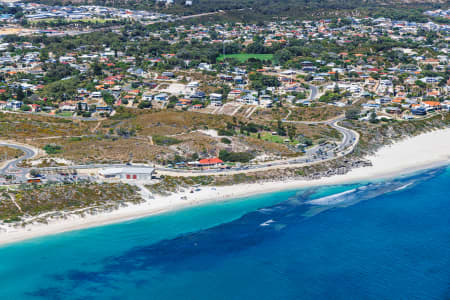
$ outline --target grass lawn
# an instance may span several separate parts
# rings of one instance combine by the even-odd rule
[[[273,54],[249,54],[244,53],[240,54],[232,54],[222,55],[217,58],[217,61],[223,61],[225,57],[226,58],[231,58],[236,59],[241,62],[246,62],[248,59],[253,58],[261,60],[273,60]]]
[[[73,112],[67,111],[65,112],[57,113],[57,116],[68,117],[69,117],[73,116]]]
[[[289,139],[288,137],[284,137],[277,135],[273,135],[269,132],[261,132],[261,139],[267,141],[276,143],[285,144],[284,140]],[[291,141],[287,144],[295,145],[298,144],[298,141],[294,140],[295,141]],[[257,136],[257,134],[252,134],[252,136],[256,138]]]

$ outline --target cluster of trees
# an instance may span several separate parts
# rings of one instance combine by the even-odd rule
[[[370,11],[374,13],[379,9],[384,6],[385,2],[374,0],[361,1],[357,0],[292,0],[278,1],[256,0],[197,0],[194,5],[186,8],[184,0],[175,0],[175,5],[168,7],[156,6],[151,2],[147,5],[143,3],[131,1],[133,3],[139,3],[140,6],[144,5],[179,14],[193,14],[221,10],[228,11],[233,10],[233,14],[230,14],[230,18],[236,17],[235,15],[241,14],[245,16],[244,21],[252,20],[256,21],[261,20],[267,20],[272,17],[277,16],[301,18],[306,18],[316,14],[323,16],[329,14],[331,15],[337,11],[346,11],[355,9]],[[402,13],[402,8],[409,8],[420,7],[417,11],[434,6],[439,5],[432,3],[408,3],[393,0],[388,2],[395,4],[396,9],[392,8],[384,9],[388,11],[395,11],[400,16],[408,17],[408,20],[422,21],[420,14],[415,11],[409,14]],[[240,9],[245,9],[252,8],[251,13],[243,13],[236,10]],[[126,2],[129,6],[130,0],[126,1],[119,1],[116,3],[122,3]],[[390,13],[394,16],[396,13]]]
[[[76,95],[78,83],[80,82],[78,76],[70,79],[64,80],[60,80],[47,84],[41,92],[42,95],[45,96],[45,100],[49,102],[56,102],[61,101],[68,100],[72,98]]]
[[[51,154],[56,154],[61,152],[62,151],[62,147],[60,145],[52,144],[48,144],[43,147],[45,148],[43,148],[46,153],[50,155]]]
[[[43,71],[45,71],[44,82],[48,83],[60,80],[64,78],[65,78],[79,74],[79,71],[68,64],[54,63],[47,63],[43,65]]]
[[[36,23],[26,23],[34,27],[41,28],[45,28],[52,27],[50,28],[61,27],[69,27],[88,26],[91,28],[102,28],[119,25],[124,24],[130,21],[123,19],[116,19],[97,21],[99,20],[88,20],[76,21],[72,20],[68,21],[63,18],[56,18],[56,19],[34,22]]]
[[[136,130],[132,128],[124,128],[120,127],[116,129],[116,134],[123,137],[130,137],[135,135],[136,134]]]
[[[248,163],[252,158],[253,160],[254,156],[252,153],[244,152],[229,152],[225,150],[221,150],[219,153],[219,158],[224,161],[227,162],[235,162]]]
[[[249,80],[250,78],[252,88],[256,90],[263,90],[267,88],[268,87],[279,87],[281,84],[277,77],[268,75],[261,74],[256,72],[249,75]]]
[[[330,103],[338,101],[342,99],[345,95],[345,94],[340,93],[339,90],[335,90],[333,91],[326,91],[324,95],[322,95],[319,99],[320,102]]]
[[[19,19],[24,16],[23,12],[23,9],[20,7],[5,5],[0,5],[0,11],[2,14],[6,14],[15,15],[13,16],[17,19]]]
[[[404,20],[412,22],[424,23],[428,21],[428,17],[423,14],[423,9],[401,9],[390,7],[389,9],[385,8],[380,8],[369,10],[369,15],[376,17],[381,17],[390,18],[394,20]]]
[[[361,112],[360,109],[356,108],[350,108],[345,112],[345,116],[347,119],[354,120],[358,120],[359,117]]]
[[[157,145],[164,146],[168,146],[176,144],[181,143],[181,141],[175,138],[171,137],[158,135],[153,135],[152,138],[153,142]]]

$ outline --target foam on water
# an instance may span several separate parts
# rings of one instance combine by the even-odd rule
[[[266,196],[260,207],[233,212],[226,221],[226,209],[205,207],[105,228],[86,235],[68,234],[62,242],[12,247],[0,253],[0,277],[6,289],[0,290],[0,295],[7,299],[112,299],[180,299],[330,299],[444,299],[450,276],[450,238],[445,228],[449,229],[450,222],[447,217],[450,206],[448,197],[450,172],[443,168],[395,179],[357,185],[308,189],[295,194],[277,193]],[[212,225],[197,225],[207,217],[212,219],[221,217],[223,222]],[[187,222],[169,234],[163,231],[170,231],[181,215]],[[11,276],[20,271],[22,286],[14,285]],[[57,265],[58,258],[51,253],[60,253],[65,264]],[[249,199],[245,202],[227,203],[231,208],[253,200]],[[149,238],[159,224],[157,238]]]

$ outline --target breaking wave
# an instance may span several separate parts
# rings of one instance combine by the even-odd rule
[[[361,201],[372,199],[385,194],[397,191],[400,191],[411,188],[422,182],[427,180],[443,171],[443,169],[435,169],[433,170],[429,170],[422,173],[388,181],[372,183],[343,192],[307,201],[305,202],[308,204],[320,206],[336,206],[343,207],[355,204]]]
[[[197,259],[207,260],[210,267],[231,255],[270,242],[284,234],[287,230],[294,229],[307,219],[332,208],[344,207],[389,193],[403,191],[440,174],[444,169],[434,169],[403,178],[367,184],[342,192],[314,199],[319,189],[313,188],[303,191],[283,202],[248,213],[233,221],[225,223],[206,229],[184,234],[174,238],[136,247],[119,255],[106,258],[101,270],[89,271],[74,269],[59,275],[57,280],[66,280],[78,286],[83,283],[87,285],[93,282],[113,283],[116,276],[156,268],[160,269],[181,270],[188,268],[195,269]]]

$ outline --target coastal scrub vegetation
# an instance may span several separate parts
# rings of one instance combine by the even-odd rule
[[[45,148],[43,148],[46,153],[50,155],[52,154],[56,154],[61,152],[62,151],[62,147],[58,145],[54,144],[48,144],[43,147]]]
[[[67,213],[79,212],[81,214],[89,213],[94,214],[101,211],[115,209],[128,203],[139,203],[143,201],[139,195],[137,187],[125,184],[113,183],[104,184],[96,183],[80,183],[78,184],[48,185],[22,186],[18,189],[3,190],[0,196],[0,221],[7,223],[21,221],[40,221],[40,215],[46,213],[51,213],[45,217],[42,217],[42,221],[52,216],[57,217],[63,217]]]
[[[0,162],[6,161],[15,158],[17,158],[23,155],[23,151],[22,151],[18,149],[5,146],[0,146]]]
[[[168,146],[176,144],[181,143],[181,141],[175,138],[166,136],[156,135],[152,137],[155,144],[161,146]]]

